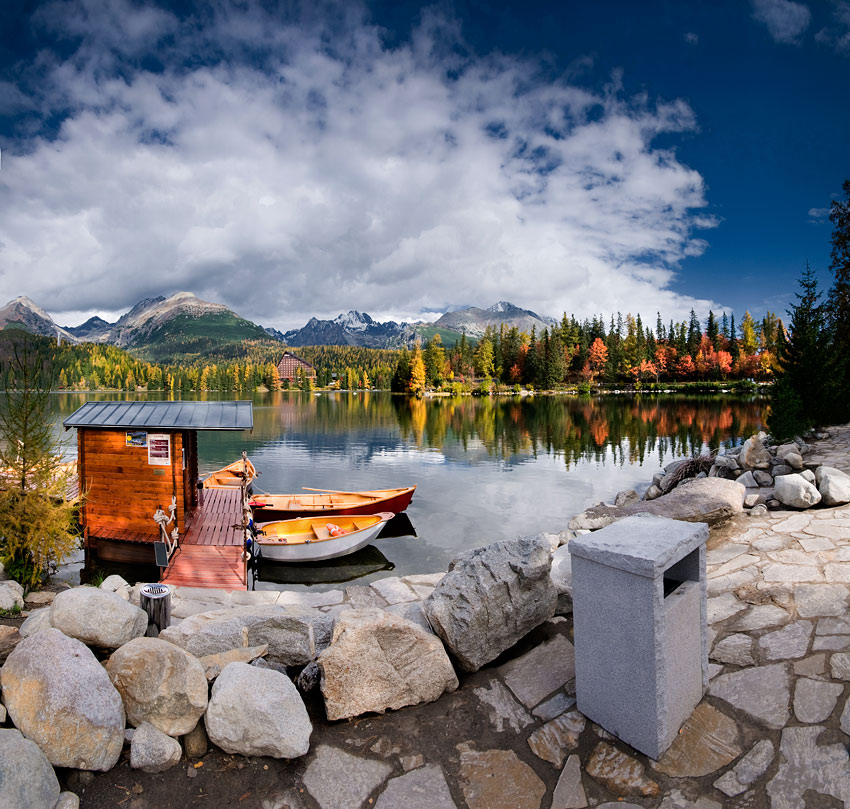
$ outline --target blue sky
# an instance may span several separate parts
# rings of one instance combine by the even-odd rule
[[[427,5],[408,3],[150,3],[127,0],[57,0],[13,4],[0,29],[0,299],[26,294],[69,326],[95,312],[112,319],[144,297],[186,289],[266,325],[286,328],[355,308],[380,319],[432,317],[446,308],[508,300],[547,315],[627,312],[683,319],[690,308],[785,313],[807,259],[828,283],[830,225],[824,213],[850,173],[850,2],[773,0],[694,2],[462,2]]]

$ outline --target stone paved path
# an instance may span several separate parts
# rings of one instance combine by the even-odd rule
[[[560,809],[634,809],[829,809],[850,804],[850,507],[739,517],[712,532],[707,556],[710,636],[710,681],[708,693],[667,753],[654,763],[585,719],[575,708],[570,619],[560,617],[545,623],[506,657],[461,680],[461,688],[432,704],[316,727],[310,754],[292,763],[260,758],[250,798],[236,805],[264,809]],[[328,612],[355,606],[384,606],[421,621],[419,604],[440,577],[387,578],[369,585],[317,594],[276,593],[234,594],[232,602],[275,600],[279,603],[305,603]],[[833,430],[808,459],[850,471],[850,425]],[[184,590],[174,604],[176,616],[210,608],[201,593]],[[179,805],[196,806],[191,794],[175,783],[173,795],[186,795]],[[128,785],[147,776],[126,770]]]

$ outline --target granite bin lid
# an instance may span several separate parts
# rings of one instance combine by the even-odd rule
[[[606,566],[654,579],[708,540],[708,524],[679,521],[647,514],[638,514],[620,520],[604,528],[576,538],[568,543],[571,556],[590,560]]]

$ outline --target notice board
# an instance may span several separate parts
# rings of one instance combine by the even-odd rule
[[[164,434],[148,433],[148,461],[149,465],[167,466],[171,465],[170,434]]]

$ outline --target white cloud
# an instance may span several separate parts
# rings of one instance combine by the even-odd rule
[[[839,53],[846,56],[850,56],[850,3],[845,0],[833,0],[833,16],[836,23],[834,27],[823,27],[815,36],[816,41],[831,46]]]
[[[810,222],[822,223],[828,219],[831,209],[827,207],[816,208],[814,207],[809,209],[808,214]]]
[[[807,6],[792,0],[752,0],[754,19],[766,25],[771,36],[776,42],[790,44],[797,43],[799,38],[809,25],[811,15]]]
[[[381,33],[349,6],[341,19],[284,24],[253,7],[249,14],[221,4],[207,21],[191,20],[176,33],[172,15],[121,0],[120,5],[52,6],[52,25],[62,26],[61,9],[73,15],[67,30],[82,38],[74,58],[54,65],[37,101],[43,107],[68,111],[57,138],[39,137],[13,145],[0,173],[0,214],[4,233],[0,256],[0,298],[27,294],[53,313],[121,310],[144,297],[188,289],[268,326],[300,326],[313,314],[330,317],[353,308],[378,316],[412,317],[465,301],[484,306],[505,299],[545,314],[638,311],[678,318],[717,303],[695,300],[670,290],[680,261],[707,249],[692,231],[717,224],[706,212],[702,177],[653,141],[658,135],[695,130],[695,117],[686,103],[624,97],[616,81],[597,92],[541,79],[536,62],[499,55],[470,55],[454,22],[428,12],[409,43],[388,48]],[[113,46],[116,7],[129,40],[124,52],[156,47],[164,69],[147,72]]]
[[[699,45],[699,37],[697,33],[692,32],[688,32],[684,34],[684,39],[687,44],[695,45]]]

